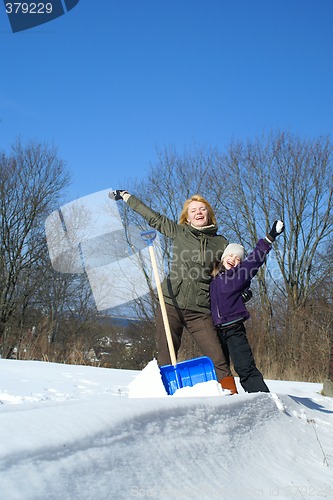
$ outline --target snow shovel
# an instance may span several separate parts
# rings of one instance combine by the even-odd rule
[[[166,336],[171,362],[173,364],[160,366],[161,378],[167,392],[170,396],[178,389],[188,386],[192,386],[196,384],[213,380],[217,380],[214,366],[212,360],[208,357],[204,356],[181,362],[177,364],[175,352],[171,333],[168,318],[156,261],[153,243],[157,234],[155,230],[149,230],[141,233],[142,239],[147,243],[152,265],[153,272],[157,289]]]

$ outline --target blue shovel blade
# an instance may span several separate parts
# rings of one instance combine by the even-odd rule
[[[167,392],[170,395],[174,394],[177,389],[184,387],[193,386],[199,383],[206,382],[212,380],[217,380],[214,366],[212,361],[209,357],[203,356],[202,357],[196,358],[178,363],[175,366],[171,365],[165,365],[160,367],[162,381]]]

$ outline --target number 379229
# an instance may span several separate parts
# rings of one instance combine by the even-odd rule
[[[52,14],[52,3],[45,3],[41,2],[35,3],[31,2],[27,3],[27,2],[22,3],[18,2],[6,2],[6,13],[9,14]]]

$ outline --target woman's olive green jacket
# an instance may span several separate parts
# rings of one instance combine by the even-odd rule
[[[221,235],[217,235],[218,226],[212,225],[200,229],[186,224],[179,224],[151,209],[135,196],[131,195],[127,201],[128,206],[136,212],[143,216],[149,225],[167,237],[173,240],[172,251],[172,261],[169,275],[165,278],[162,284],[162,290],[166,303],[182,309],[208,313],[210,308],[209,291],[209,286],[211,279],[211,273],[214,261],[219,260],[229,241]]]

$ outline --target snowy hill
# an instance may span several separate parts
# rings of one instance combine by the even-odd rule
[[[203,499],[224,498],[229,500],[270,499],[275,497],[279,499],[333,498],[333,399],[321,395],[322,384],[273,381],[266,381],[272,394],[246,394],[239,388],[240,394],[232,396],[223,394],[205,396],[205,384],[201,384],[201,395],[140,397],[130,389],[136,386],[136,392],[141,381],[148,394],[154,377],[142,377],[142,372],[98,368],[29,361],[0,360],[0,480],[2,500],[70,500],[151,498],[168,499]]]

